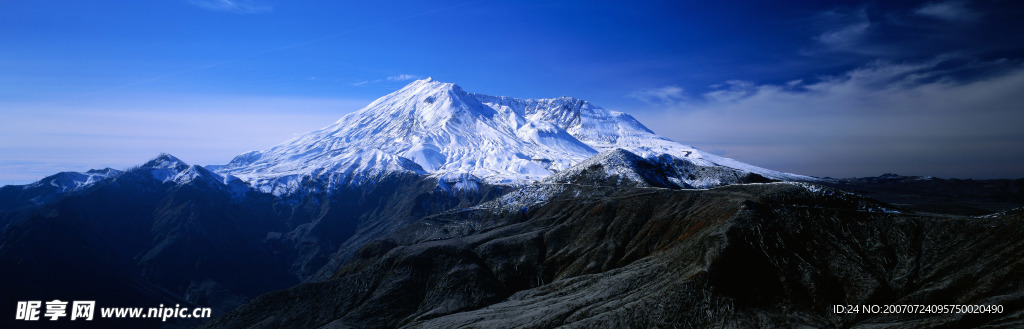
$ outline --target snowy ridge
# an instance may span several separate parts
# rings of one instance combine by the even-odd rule
[[[783,180],[817,180],[812,177],[779,172],[758,167],[731,159],[710,154],[690,146],[680,144],[658,135],[648,129],[630,115],[620,112],[603,109],[585,101],[569,97],[563,97],[552,99],[520,99],[473,94],[484,103],[496,108],[506,108],[523,114],[527,119],[553,123],[581,142],[597,151],[593,154],[618,148],[625,149],[642,157],[650,159],[666,154],[685,159],[699,166],[723,166],[761,175],[772,179]]]
[[[234,197],[243,197],[245,193],[251,189],[249,185],[237,177],[229,175],[220,175],[210,171],[204,167],[199,165],[189,165],[186,169],[178,173],[163,182],[172,182],[179,186],[194,184],[203,184],[226,190]]]
[[[300,191],[307,181],[318,182],[329,189],[371,183],[381,176],[398,173],[426,174],[437,178],[448,188],[471,188],[478,181],[494,184],[519,185],[541,180],[604,151],[620,148],[649,159],[668,154],[699,166],[732,168],[779,180],[814,180],[809,177],[777,172],[712,155],[656,135],[628,114],[606,110],[583,100],[566,97],[550,99],[520,99],[467,93],[458,85],[427,79],[412,82],[402,89],[378,99],[362,109],[344,116],[333,124],[265,150],[249,152],[236,157],[217,172],[239,177],[261,191],[282,195]]]
[[[25,204],[43,205],[54,201],[69,193],[80,191],[123,174],[122,171],[109,168],[89,170],[85,172],[61,172],[44,178],[31,184],[3,186],[0,191],[7,191],[6,195],[11,198],[8,205],[17,204],[19,200]]]
[[[670,181],[665,175],[666,170],[624,149],[614,149],[600,153],[566,170],[547,178],[544,182],[551,183],[577,183],[584,182],[604,184],[616,186],[625,184],[645,187],[680,188],[680,184]]]
[[[243,196],[251,189],[248,183],[232,175],[222,175],[211,171],[200,165],[190,165],[179,159],[169,154],[164,153],[134,169],[128,171],[133,172],[141,172],[145,175],[149,176],[159,183],[172,183],[178,186],[191,185],[203,185],[225,190],[235,198]]]
[[[49,176],[33,183],[13,187],[31,194],[30,202],[39,205],[51,202],[68,193],[79,191],[106,181],[120,182],[124,179],[135,181],[141,178],[145,182],[151,180],[160,184],[173,184],[177,186],[194,185],[201,185],[226,191],[233,197],[237,198],[242,197],[252,189],[248,183],[234,176],[218,174],[198,165],[190,165],[169,154],[161,154],[139,166],[123,171],[109,168],[101,169],[94,169],[84,172],[63,172]]]
[[[43,185],[49,185],[54,187],[56,193],[67,193],[77,191],[108,178],[120,175],[122,171],[109,168],[103,169],[94,169],[84,172],[63,172],[44,178],[39,181],[29,184],[23,186],[23,190],[36,187]]]
[[[154,179],[160,182],[166,182],[173,181],[176,177],[189,169],[189,165],[169,154],[164,153],[147,162],[137,169],[135,170],[147,170]]]

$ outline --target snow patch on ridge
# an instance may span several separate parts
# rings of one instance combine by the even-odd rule
[[[104,169],[94,169],[83,172],[63,172],[49,176],[33,183],[23,185],[21,189],[30,189],[46,185],[54,187],[54,192],[60,194],[78,191],[106,179],[120,175],[122,171],[109,168]]]

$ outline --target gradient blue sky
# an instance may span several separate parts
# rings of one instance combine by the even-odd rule
[[[326,125],[417,78],[428,77],[457,83],[470,92],[533,98],[571,96],[586,99],[602,107],[631,113],[658,133],[683,143],[763,167],[809,175],[840,177],[877,175],[885,172],[967,178],[1024,178],[1024,6],[1015,1],[819,1],[786,3],[775,1],[688,2],[560,1],[432,1],[320,2],[259,0],[57,1],[4,1],[0,11],[0,184],[23,184],[57,172],[107,167],[126,168],[167,151],[192,164],[222,164],[244,151],[264,149],[297,135]]]

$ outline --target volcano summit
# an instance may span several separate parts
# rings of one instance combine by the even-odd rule
[[[360,184],[388,173],[405,172],[430,175],[444,180],[481,181],[491,184],[518,185],[540,180],[604,151],[620,148],[649,159],[669,160],[693,168],[718,168],[713,175],[696,175],[690,170],[671,179],[680,186],[704,188],[736,182],[735,177],[754,174],[775,180],[815,180],[810,177],[777,172],[704,152],[657,135],[628,114],[607,110],[583,100],[567,97],[548,99],[521,99],[468,93],[457,85],[427,78],[415,81],[322,129],[311,132],[263,151],[254,151],[237,156],[218,172],[239,177],[260,190],[280,195],[297,192],[303,181],[317,181],[328,186]]]

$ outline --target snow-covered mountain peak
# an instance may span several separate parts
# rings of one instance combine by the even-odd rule
[[[147,173],[152,176],[154,180],[164,183],[169,182],[173,182],[178,185],[183,185],[199,181],[211,181],[216,182],[225,180],[221,176],[206,169],[201,166],[188,164],[172,155],[163,153],[132,171],[136,172]]]
[[[699,166],[723,166],[760,174],[775,179],[799,179],[803,176],[780,173],[705,153],[656,135],[628,114],[607,110],[586,101],[569,97],[546,99],[523,99],[467,93],[457,85],[428,78],[415,81],[322,129],[316,130],[263,151],[254,151],[240,155],[216,172],[237,176],[263,191],[284,194],[295,192],[308,179],[321,182],[326,186],[349,186],[373,181],[375,177],[395,173],[425,174],[448,180],[452,177],[475,177],[490,184],[520,184],[539,180],[566,169],[601,152],[621,148],[648,159],[668,154]]]
[[[379,119],[405,120],[421,129],[441,129],[447,126],[456,126],[479,119],[492,118],[496,113],[493,109],[482,104],[474,97],[467,93],[460,87],[453,83],[445,83],[429,78],[415,81],[401,89],[378,99],[359,112],[361,117],[375,117]],[[336,123],[346,124],[345,117]]]
[[[178,186],[206,186],[224,190],[236,197],[244,196],[251,188],[247,183],[232,175],[212,171],[203,166],[189,164],[169,154],[163,153],[142,165],[128,171],[130,179],[149,179],[162,184],[169,183]],[[111,171],[111,173],[122,174],[118,171]]]
[[[143,168],[162,169],[168,169],[183,170],[188,167],[188,164],[173,156],[169,154],[165,153],[161,153],[161,154],[149,161],[142,165]]]
[[[189,169],[190,165],[179,159],[167,153],[162,153],[138,167],[130,170],[128,172],[139,173],[150,176],[155,180],[161,182],[171,181],[176,176]]]
[[[393,102],[404,102],[408,103],[410,100],[431,103],[439,97],[450,97],[459,98],[467,93],[459,86],[453,83],[448,83],[437,81],[431,78],[426,79],[416,80],[402,88],[383,97],[372,103],[367,107],[374,107],[374,104]]]

